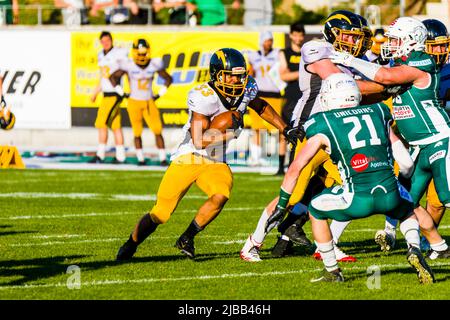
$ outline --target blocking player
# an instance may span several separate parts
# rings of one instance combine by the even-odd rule
[[[348,52],[356,56],[362,56],[371,45],[371,33],[366,20],[362,17],[351,12],[343,10],[339,10],[330,14],[325,23],[323,32],[324,40],[310,40],[302,46],[299,70],[299,84],[302,95],[295,108],[293,117],[296,125],[302,126],[310,116],[321,110],[318,96],[323,80],[331,74],[344,72],[351,73],[348,69],[334,65],[329,58],[335,50]],[[332,163],[329,157],[325,152],[321,151],[316,156],[307,166],[298,182],[290,201],[290,209],[300,201],[307,206],[311,196],[321,191],[325,186],[329,187],[336,182],[340,185],[341,179],[337,167]],[[282,234],[272,252],[277,256],[283,256],[289,249],[293,242],[302,245],[307,244],[304,233],[301,227],[306,220],[304,215],[296,216],[293,212],[289,212],[285,220],[280,226],[279,230]],[[254,232],[249,236],[240,253],[241,258],[246,261],[255,262],[260,261],[259,250],[266,235],[265,227],[278,199],[274,199],[264,210]],[[374,84],[369,81],[358,81],[361,91],[366,95],[378,92],[384,89],[381,85]],[[345,223],[333,221],[332,226],[333,234],[337,240],[345,227]],[[344,253],[338,247],[334,246],[338,260],[353,262],[355,258]],[[297,153],[306,142],[303,132],[296,149]],[[317,173],[324,170],[323,178],[318,178]],[[310,183],[312,192],[308,192],[308,198],[305,194]],[[289,227],[294,224],[294,228]]]
[[[311,282],[343,282],[344,278],[336,260],[332,235],[327,220],[347,221],[366,217],[376,214],[385,214],[401,220],[400,228],[408,244],[407,260],[416,271],[420,283],[428,284],[435,281],[433,273],[420,252],[419,223],[414,213],[412,200],[405,188],[398,183],[393,170],[393,157],[399,164],[401,172],[410,173],[413,169],[413,162],[402,142],[391,129],[392,118],[389,108],[382,103],[360,106],[361,94],[355,81],[350,75],[341,73],[330,75],[323,84],[320,95],[320,102],[324,111],[315,114],[304,124],[307,140],[305,147],[299,152],[287,171],[280,190],[280,196],[277,207],[284,211],[303,169],[319,150],[327,152],[340,169],[343,181],[342,185],[326,189],[313,199],[308,207],[314,239],[322,257],[325,268],[321,277],[311,280]]]
[[[260,34],[260,50],[252,52],[248,55],[249,68],[249,72],[254,78],[258,86],[260,97],[267,101],[276,111],[281,116],[283,100],[279,89],[270,75],[270,71],[278,62],[280,49],[273,48],[273,36],[270,31],[266,31]],[[255,131],[249,146],[250,151],[249,160],[251,165],[257,165],[261,164],[261,130],[265,129],[270,130],[274,130],[275,128],[260,118],[251,108],[248,113],[251,120],[251,128]],[[286,151],[285,141],[282,135],[280,135],[279,143],[279,162],[283,161],[282,172],[279,171],[278,174],[284,174],[284,158]]]
[[[126,158],[125,152],[123,135],[121,125],[121,119],[120,104],[124,96],[123,88],[119,85],[113,87],[109,79],[112,73],[119,69],[121,63],[127,60],[127,54],[126,50],[119,48],[113,46],[113,41],[111,33],[107,31],[103,31],[100,35],[100,42],[103,48],[98,54],[98,65],[100,69],[100,78],[99,85],[95,88],[90,100],[94,102],[101,91],[103,94],[102,100],[98,109],[97,117],[95,122],[95,126],[98,130],[98,139],[99,143],[97,152],[95,158],[90,161],[93,163],[101,163],[105,161],[106,146],[108,138],[108,127],[112,130],[114,135],[116,154],[114,162],[119,163],[124,163]]]
[[[450,38],[446,26],[438,20],[434,19],[429,19],[422,21],[427,29],[427,39],[425,42],[425,51],[434,58],[437,66],[442,70],[447,63],[450,47],[449,49]],[[428,187],[426,194],[427,198],[427,205],[426,209],[433,219],[435,225],[438,227],[445,211],[445,207],[439,200],[433,180],[432,180]],[[396,231],[397,221],[387,218],[385,225],[385,229],[378,231],[375,239],[385,238],[380,241],[382,250],[386,252],[392,250],[395,245],[396,239]],[[429,245],[426,240],[427,239],[422,238],[421,245],[421,249],[425,251],[429,249]],[[443,106],[445,106],[445,94],[440,92],[440,100]]]
[[[9,130],[13,128],[15,124],[15,119],[16,121],[15,115],[11,112],[11,108],[7,104],[3,94],[3,79],[0,75],[0,128],[5,130]]]
[[[216,218],[223,208],[230,196],[233,180],[232,174],[226,161],[224,144],[237,136],[239,130],[243,127],[242,117],[248,107],[252,108],[265,120],[273,125],[284,134],[289,141],[295,142],[297,130],[287,126],[281,118],[267,102],[258,96],[258,88],[254,79],[249,76],[245,60],[240,52],[231,48],[225,48],[217,51],[212,55],[210,63],[210,81],[195,87],[188,94],[189,119],[183,128],[184,136],[176,151],[171,158],[171,163],[164,175],[158,190],[156,203],[150,211],[143,216],[126,242],[118,251],[117,260],[128,260],[133,256],[139,244],[155,231],[160,224],[166,223],[182,198],[194,182],[207,194],[208,198],[204,204],[200,207],[195,217],[184,233],[178,239],[175,245],[184,254],[190,258],[195,258],[194,237]],[[230,110],[237,111],[242,115],[238,118],[233,114],[231,129],[224,132],[217,130],[208,130],[211,122],[217,116]]]
[[[411,186],[409,191],[414,201],[415,213],[419,220],[422,233],[429,241],[431,249],[429,258],[450,258],[450,251],[444,239],[443,240],[437,232],[437,236],[430,236],[429,225],[434,226],[431,216],[419,203],[432,178],[434,181],[439,199],[446,207],[450,207],[450,171],[450,158],[448,154],[450,143],[450,118],[438,102],[439,74],[439,68],[432,57],[425,50],[425,42],[427,38],[427,29],[421,21],[410,17],[400,17],[391,24],[386,33],[388,40],[382,47],[382,54],[384,59],[394,59],[395,65],[389,69],[354,57],[342,52],[335,52],[332,58],[333,62],[355,68],[369,79],[385,85],[410,85],[406,90],[395,97],[393,103],[393,114],[398,130],[410,147],[410,151],[415,164],[415,169],[411,179]],[[377,234],[377,242],[382,247],[389,245],[383,233]]]
[[[145,165],[145,159],[142,146],[143,119],[155,135],[156,144],[161,165],[167,165],[165,146],[162,134],[162,124],[159,111],[154,101],[165,93],[172,82],[172,78],[165,69],[162,59],[158,58],[151,58],[150,46],[147,40],[141,38],[134,41],[132,48],[132,60],[129,60],[120,67],[120,70],[115,71],[110,78],[113,87],[119,84],[120,78],[127,73],[130,85],[130,94],[127,108],[134,136],[134,142],[138,161],[138,165]],[[157,96],[155,96],[152,89],[152,85],[155,73],[164,79],[164,86],[161,87]]]

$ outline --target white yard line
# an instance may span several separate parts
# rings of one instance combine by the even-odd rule
[[[19,220],[40,219],[60,219],[64,218],[87,217],[107,216],[130,215],[136,215],[140,212],[111,212],[109,213],[97,213],[75,214],[51,215],[26,215],[18,216],[0,217],[0,221],[3,220]],[[224,210],[225,212],[230,211],[243,211],[260,210],[264,207],[258,207],[236,208],[226,208],[225,206]],[[187,210],[179,210],[176,212],[183,213],[190,213],[197,212],[199,209],[189,209]]]
[[[41,235],[33,236],[30,238],[41,239],[60,238],[75,238],[84,237],[87,235],[85,234],[57,234],[53,235]]]
[[[322,268],[315,268],[313,269],[279,271],[256,273],[254,272],[230,274],[206,275],[191,277],[163,278],[125,279],[108,279],[96,281],[81,282],[81,288],[109,285],[138,284],[186,281],[209,280],[239,278],[259,277],[280,276],[305,273],[318,272],[322,270]],[[48,288],[67,287],[66,283],[53,283],[48,284],[38,284],[22,285],[0,286],[0,290],[25,289],[35,289]],[[376,265],[382,269],[394,268],[409,267],[408,264],[403,263],[401,264],[382,264]],[[349,268],[344,267],[344,270],[366,270],[368,266],[354,266]],[[450,262],[446,263],[441,263],[430,263],[431,267],[444,266],[450,266]]]
[[[0,198],[58,198],[81,199],[105,200],[136,201],[152,201],[156,200],[156,194],[113,194],[91,193],[57,193],[35,192],[15,192],[11,193],[0,193]],[[206,199],[207,195],[187,195],[183,198],[190,199]]]

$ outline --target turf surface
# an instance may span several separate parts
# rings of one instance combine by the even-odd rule
[[[406,245],[399,231],[397,249],[388,255],[381,254],[373,240],[376,230],[384,226],[384,216],[376,216],[352,222],[341,238],[341,249],[358,257],[358,263],[340,263],[347,281],[341,284],[312,284],[308,281],[319,274],[323,264],[312,259],[310,253],[300,248],[295,248],[295,255],[284,258],[272,258],[270,250],[276,241],[276,232],[272,232],[267,238],[261,254],[263,262],[254,264],[240,260],[239,253],[245,239],[254,229],[264,206],[277,194],[281,178],[255,174],[235,174],[234,187],[230,200],[218,218],[196,237],[196,261],[186,259],[174,246],[176,239],[185,230],[206,197],[194,184],[167,224],[160,226],[155,233],[140,246],[132,262],[118,263],[114,261],[118,248],[128,237],[137,220],[152,206],[163,172],[28,170],[1,170],[0,175],[1,187],[0,202],[0,299],[229,299],[233,300],[250,299],[448,299],[450,271],[450,259],[430,262],[438,282],[429,286],[419,285],[415,274],[405,260]],[[450,217],[447,213],[442,222],[440,233],[450,241]],[[66,273],[71,264],[79,267],[81,289],[72,289],[78,273]],[[378,290],[377,283],[368,271],[370,266],[376,266],[382,271]],[[309,222],[305,227],[306,234],[311,237]]]

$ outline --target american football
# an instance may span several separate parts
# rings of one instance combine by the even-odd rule
[[[241,114],[237,111],[226,111],[214,117],[210,124],[210,129],[217,129],[221,131],[222,133],[231,128],[233,124],[232,115],[240,119],[241,118]]]

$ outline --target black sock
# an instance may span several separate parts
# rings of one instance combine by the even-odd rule
[[[155,223],[151,218],[149,213],[146,213],[141,219],[138,224],[137,233],[137,242],[135,242],[130,234],[130,240],[136,244],[137,245],[138,245],[144,241],[147,237],[155,231],[159,224]]]
[[[279,155],[279,165],[278,172],[284,172],[284,171],[285,155]]]
[[[194,238],[196,234],[203,230],[195,221],[195,219],[194,219],[183,234],[182,235],[181,237],[192,239]]]
[[[291,211],[288,211],[288,214],[286,218],[282,221],[278,227],[278,231],[283,234],[289,226],[290,226],[295,223],[295,222],[298,218],[298,215],[293,214]]]

